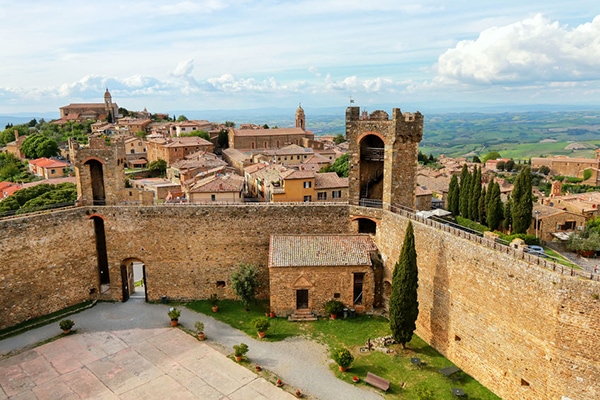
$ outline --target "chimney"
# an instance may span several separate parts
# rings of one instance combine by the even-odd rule
[[[19,132],[16,128],[14,131],[15,136],[15,140],[17,140],[19,137]]]

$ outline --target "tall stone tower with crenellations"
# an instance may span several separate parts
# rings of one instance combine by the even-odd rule
[[[415,191],[418,145],[423,135],[423,116],[420,112],[403,114],[399,108],[393,108],[391,120],[385,111],[378,110],[369,114],[365,111],[361,113],[359,107],[348,107],[346,111],[346,136],[349,142],[349,186],[350,204],[381,208],[389,210],[391,206],[415,209]]]

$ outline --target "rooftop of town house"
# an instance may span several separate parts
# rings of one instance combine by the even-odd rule
[[[218,158],[216,154],[208,152],[203,151],[199,151],[185,157],[182,159],[177,161],[170,166],[173,168],[180,169],[198,168],[207,167],[211,168],[215,167],[226,166],[227,164],[226,162]]]
[[[276,149],[259,150],[260,153],[267,155],[276,155],[274,156],[283,155],[310,154],[314,153],[313,149],[303,147],[295,144],[291,144],[280,148]]]
[[[415,191],[415,195],[417,196],[432,195],[433,192],[425,186],[416,186]]]
[[[315,189],[345,188],[349,187],[348,186],[348,178],[342,178],[338,176],[336,172],[330,172],[326,173],[318,173],[314,174],[315,178]]]
[[[551,163],[549,162],[556,163],[558,162],[562,163],[566,162],[573,163],[598,163],[600,160],[593,158],[579,158],[581,157],[574,158],[564,155],[558,155],[560,156],[544,157],[532,157],[531,159],[532,163]]]
[[[8,197],[14,193],[15,192],[23,188],[23,186],[17,183],[2,181],[4,182],[0,182],[0,201],[4,198]]]
[[[178,137],[163,139],[153,139],[150,141],[155,143],[160,144],[164,147],[170,147],[168,148],[178,147],[199,146],[203,146],[212,145],[212,143],[202,138],[194,136],[188,137]]]
[[[369,235],[272,235],[270,240],[269,261],[269,267],[295,267],[318,266],[371,266],[370,252],[378,250]]]
[[[69,163],[58,160],[51,159],[43,157],[44,158],[33,159],[35,160],[29,160],[29,164],[39,167],[46,168],[63,168],[68,167],[71,165]]]
[[[102,108],[106,107],[104,103],[71,103],[71,104],[59,108],[59,109],[70,108]],[[117,103],[113,103],[114,106]]]
[[[179,186],[181,185],[174,183],[167,179],[163,178],[143,178],[141,179],[130,179],[131,184],[134,185],[141,185],[158,187]]]
[[[533,210],[532,215],[535,219],[535,212],[539,212],[537,219],[541,219],[546,218],[555,215],[566,213],[574,214],[574,213],[567,211],[562,208],[558,206],[550,206],[537,203],[533,205]]]
[[[232,174],[220,175],[222,174],[215,174],[215,175],[207,177],[198,181],[190,188],[190,192],[195,193],[241,192],[245,180],[241,176]]]
[[[318,153],[315,153],[311,155],[305,160],[304,160],[302,164],[316,164],[329,163],[332,161],[330,160],[324,156]]]
[[[314,178],[316,174],[315,173],[314,171],[300,170],[289,170],[292,172],[288,174],[286,174],[285,179],[291,180],[296,179],[307,179]]]
[[[289,135],[304,135],[310,133],[300,128],[277,128],[273,129],[233,129],[234,136],[266,136]]]

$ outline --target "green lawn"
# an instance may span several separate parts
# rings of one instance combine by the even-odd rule
[[[404,351],[398,344],[389,347],[395,352],[388,354],[378,351],[360,352],[360,347],[364,346],[367,339],[390,335],[389,322],[381,317],[360,315],[353,319],[340,319],[336,320],[324,319],[308,323],[292,323],[283,318],[273,318],[265,340],[274,341],[282,340],[287,337],[299,335],[311,338],[332,347],[344,346],[351,350],[355,357],[352,367],[346,372],[341,372],[332,364],[332,371],[341,379],[351,382],[354,375],[363,379],[368,371],[383,377],[392,383],[386,398],[393,399],[452,399],[451,388],[455,387],[462,388],[470,399],[490,400],[499,398],[473,379],[465,374],[460,381],[454,382],[439,373],[438,370],[453,364],[415,335]],[[206,301],[196,301],[186,304],[188,308],[211,316],[245,332],[251,336],[256,337],[256,331],[249,322],[255,317],[264,315],[266,304],[262,303],[252,305],[247,313],[240,302],[222,300],[217,313],[212,313],[210,303]],[[426,363],[422,368],[413,367],[410,357],[417,357]],[[401,388],[402,382],[406,382],[405,389]],[[431,397],[425,396],[429,389]],[[357,385],[366,385],[362,381]]]

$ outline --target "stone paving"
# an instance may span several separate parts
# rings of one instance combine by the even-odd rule
[[[382,399],[381,394],[337,379],[329,369],[326,349],[317,343],[301,338],[291,338],[281,342],[266,342],[257,340],[210,317],[184,308],[180,321],[190,328],[196,320],[203,320],[208,337],[203,343],[180,329],[168,327],[167,305],[151,304],[136,299],[123,303],[99,303],[94,307],[69,317],[75,321],[77,332],[40,345],[35,345],[61,334],[56,322],[0,341],[0,389],[0,399],[159,399],[287,399],[296,398],[292,394],[275,386],[261,376],[228,358],[232,345],[243,341],[251,347],[248,356],[252,364],[257,363],[284,381],[286,390],[301,389],[310,399]]]

